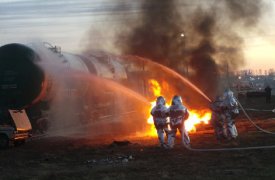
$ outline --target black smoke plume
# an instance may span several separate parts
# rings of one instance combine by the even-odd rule
[[[213,98],[218,93],[219,87],[220,76],[224,74],[229,73],[244,64],[244,59],[242,50],[243,42],[242,38],[238,32],[238,30],[246,31],[251,30],[256,26],[262,14],[264,5],[263,1],[253,0],[225,0],[199,1],[183,0],[179,1],[175,0],[145,0],[141,7],[142,13],[140,17],[139,25],[133,28],[129,34],[121,33],[116,42],[119,46],[123,54],[131,54],[149,58],[164,65],[168,66],[188,77],[208,95]]]
[[[174,64],[179,64],[183,57],[184,43],[180,36],[183,31],[183,22],[177,20],[181,20],[179,12],[175,11],[175,7],[174,0],[165,1],[163,0],[150,0],[143,3],[141,8],[143,12],[141,19],[142,24],[131,31],[130,34],[126,35],[123,32],[122,36],[118,36],[118,42],[122,48],[122,52],[128,54],[137,55],[148,58],[152,59],[170,67],[176,66]]]

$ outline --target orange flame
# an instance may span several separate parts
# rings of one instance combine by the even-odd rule
[[[147,119],[147,123],[150,124],[150,129],[145,133],[149,136],[157,136],[156,130],[154,126],[154,123],[153,118],[150,113],[152,109],[155,105],[155,101],[149,103],[151,103],[151,108],[149,110],[149,118]],[[149,87],[150,89],[149,90],[153,93],[154,97],[157,97],[161,95],[161,87],[158,82],[159,81],[157,81],[153,79],[149,79],[148,81],[149,83]]]
[[[155,97],[162,95],[161,94],[161,87],[158,82],[159,81],[157,81],[153,79],[149,79],[150,90],[152,91]]]
[[[196,125],[201,124],[208,124],[211,118],[211,111],[209,110],[204,110],[200,111],[196,110],[190,110],[189,112],[189,116],[187,120],[184,122],[185,128],[188,132],[196,132]]]
[[[196,132],[196,125],[201,124],[208,124],[210,119],[211,119],[211,111],[207,109],[205,110],[200,110],[202,111],[194,110],[190,110],[189,113],[189,117],[185,122],[185,129],[189,132],[193,133]],[[154,96],[157,97],[161,95],[165,97],[165,95],[173,94],[170,92],[162,92],[162,88],[163,89],[160,85],[159,82],[153,79],[150,79],[149,81],[150,89]],[[145,133],[149,136],[157,136],[156,131],[154,125],[153,118],[150,114],[151,110],[155,105],[155,102],[151,102],[151,109],[149,109],[149,118],[147,119],[147,123],[151,125],[150,128],[150,130]],[[169,85],[165,82],[164,81],[163,86],[165,86],[165,89],[169,89],[168,86]]]

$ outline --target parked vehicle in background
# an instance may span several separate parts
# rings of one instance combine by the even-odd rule
[[[1,109],[0,112],[0,147],[1,149],[8,148],[10,144],[11,143],[12,143],[16,146],[17,145],[24,144],[27,139],[32,136],[31,135],[32,127],[28,117],[25,111],[26,110],[5,110]]]

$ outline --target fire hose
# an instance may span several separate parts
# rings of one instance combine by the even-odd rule
[[[216,148],[206,149],[192,148],[191,145],[187,145],[187,144],[183,142],[184,147],[187,149],[191,151],[200,152],[210,152],[227,151],[232,151],[249,150],[266,149],[275,149],[275,145],[263,146],[256,146],[244,147],[226,148]],[[243,107],[239,101],[237,101],[241,109],[244,113],[247,118],[251,123],[253,125],[260,131],[264,132],[265,133],[275,135],[275,133],[270,131],[268,131],[260,127],[252,120]],[[275,113],[275,109],[271,110],[262,110],[263,111],[267,111]],[[248,109],[246,110],[250,110],[252,109]],[[251,110],[255,110],[257,109],[253,109]],[[259,111],[261,111],[260,110],[256,110]]]
[[[260,127],[252,120],[243,107],[239,101],[237,101],[240,107],[244,114],[254,127],[256,127],[258,130],[268,134],[272,134],[275,135],[275,133],[270,131],[268,131]],[[275,109],[271,110],[261,110],[264,111],[268,111],[275,112]]]
[[[275,113],[275,109],[271,110],[265,110],[255,109],[247,108],[244,110],[249,111],[253,111],[266,112],[271,112]]]
[[[219,148],[203,149],[193,148],[190,146],[184,143],[183,142],[184,147],[189,150],[191,151],[202,152],[209,152],[226,151],[232,151],[249,150],[266,149],[275,149],[275,145],[265,146],[259,146],[243,147],[227,148]]]

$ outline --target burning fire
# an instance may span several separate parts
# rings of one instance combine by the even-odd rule
[[[155,97],[157,97],[161,95],[161,87],[158,82],[159,81],[153,80],[155,79],[150,79],[149,82],[150,91],[154,94]],[[149,124],[153,124],[154,122],[153,123],[153,118],[150,114],[150,116],[147,120],[148,125]],[[151,104],[151,109],[149,111],[149,115],[151,110],[155,105],[155,102],[150,102]]]
[[[189,116],[187,120],[186,120],[184,124],[185,124],[185,129],[189,132],[196,132],[196,125],[201,124],[208,124],[210,119],[211,119],[211,111],[207,109],[208,110],[200,110],[202,111],[194,110],[190,110],[189,112]]]
[[[150,101],[151,107],[149,110],[149,118],[147,119],[147,123],[150,124],[150,129],[146,134],[150,136],[157,136],[156,130],[155,130],[153,118],[150,113],[152,109],[155,105],[155,101],[151,102]],[[158,82],[159,81],[153,80],[155,79],[150,79],[149,81],[149,85],[150,91],[155,95],[153,96],[157,97],[161,95],[161,87]]]
[[[193,133],[196,132],[196,125],[201,124],[208,124],[210,119],[211,119],[211,111],[207,109],[203,110],[189,110],[189,117],[185,122],[185,129],[189,132]],[[165,95],[173,94],[170,91],[170,93],[165,91],[163,92],[162,93],[162,88],[159,83],[159,82],[153,79],[150,79],[149,81],[150,89],[154,96],[157,97],[161,95],[165,97]],[[147,133],[147,135],[152,136],[157,136],[156,131],[154,125],[153,118],[150,114],[148,120],[147,118],[147,123],[151,125],[150,128],[150,129]],[[154,101],[152,102],[151,103],[151,107],[149,111],[149,115],[151,110],[155,105],[155,101]],[[165,83],[163,84],[166,86],[169,84]]]

